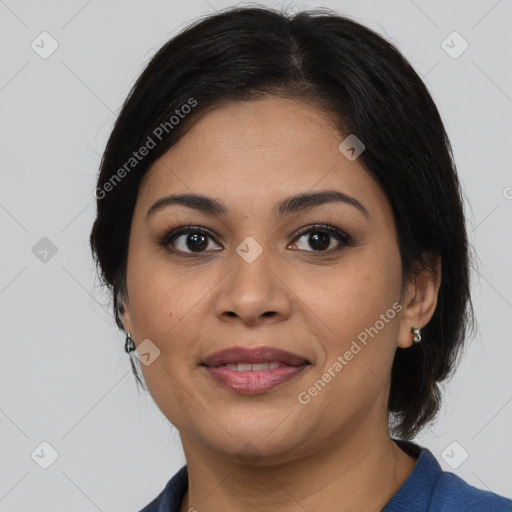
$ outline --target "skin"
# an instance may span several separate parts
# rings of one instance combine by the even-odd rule
[[[410,327],[425,327],[435,310],[440,282],[433,274],[417,273],[401,295],[401,264],[392,209],[383,191],[356,160],[350,161],[337,148],[344,138],[313,104],[275,97],[252,101],[229,103],[203,116],[167,153],[154,163],[142,180],[132,222],[128,255],[127,284],[123,322],[137,344],[148,338],[161,352],[150,365],[140,365],[149,391],[160,410],[179,431],[188,467],[189,487],[180,511],[246,511],[381,510],[408,477],[416,462],[391,440],[387,425],[390,370],[396,347],[407,348],[414,343]],[[262,394],[243,395],[218,385],[199,364],[206,355],[235,345],[252,347],[266,345],[295,352],[312,363],[298,377]],[[354,339],[401,299],[402,308],[307,405],[298,402],[298,394],[308,390],[350,347]],[[271,210],[281,200],[300,193],[334,189],[356,198],[369,212],[368,218],[348,203],[327,203],[279,219]],[[229,210],[226,216],[207,214],[179,205],[168,206],[146,219],[146,212],[155,201],[170,194],[193,192],[215,198]],[[209,229],[214,234],[197,253],[186,244],[187,233],[174,240],[174,249],[193,256],[188,258],[159,247],[157,239],[181,224]],[[311,231],[297,236],[298,229],[319,223],[330,223],[355,239],[356,247],[344,246],[332,235],[325,251],[309,243]],[[249,264],[235,250],[249,235],[263,248],[260,256]]]

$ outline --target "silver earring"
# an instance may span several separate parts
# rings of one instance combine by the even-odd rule
[[[419,328],[413,327],[412,326],[411,331],[414,335],[414,342],[420,342],[422,338],[421,333],[421,329]]]
[[[128,354],[129,353],[135,350],[136,348],[133,340],[130,333],[128,333],[126,337],[125,346],[125,350]]]

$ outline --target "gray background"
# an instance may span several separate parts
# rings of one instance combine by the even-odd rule
[[[120,332],[114,327],[106,296],[98,286],[87,241],[95,213],[94,190],[96,173],[107,138],[123,100],[146,62],[165,41],[197,16],[235,4],[223,0],[151,1],[104,0],[28,1],[0,0],[0,130],[1,185],[0,190],[0,302],[2,359],[0,377],[0,511],[137,511],[154,498],[184,462],[177,433],[148,396],[138,396]],[[512,99],[512,4],[511,0],[453,1],[392,0],[285,3],[292,8],[329,6],[371,27],[396,44],[424,79],[439,107],[450,137],[467,200],[470,237],[478,254],[479,270],[472,290],[480,328],[454,379],[446,386],[444,406],[436,423],[416,440],[432,450],[442,465],[477,487],[512,496],[510,431],[512,422],[511,348],[512,274],[510,267],[512,212],[512,178],[510,159]],[[470,44],[466,51],[454,59],[441,44],[455,30]],[[58,49],[45,60],[31,46],[33,41],[48,50],[51,42],[38,36],[46,30],[58,43]],[[52,452],[43,442],[47,441],[59,456],[47,470],[39,466]],[[452,54],[462,49],[460,38],[446,40]],[[280,2],[261,2],[266,5],[281,6]]]

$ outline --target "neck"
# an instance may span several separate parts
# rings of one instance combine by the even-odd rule
[[[207,512],[222,510],[254,512],[268,509],[277,512],[288,512],[300,510],[335,510],[342,512],[351,510],[380,511],[398,490],[413,470],[416,460],[405,453],[390,438],[387,427],[371,434],[361,424],[348,439],[345,432],[337,437],[331,437],[327,445],[301,457],[278,463],[258,461],[254,464],[242,464],[236,457],[226,458],[189,442],[190,440],[182,437],[189,478],[189,488],[183,500],[181,512],[192,510]]]

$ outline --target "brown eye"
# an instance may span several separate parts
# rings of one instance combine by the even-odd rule
[[[211,239],[215,242],[213,238],[206,230],[199,228],[195,228],[192,226],[187,226],[173,231],[167,234],[161,241],[161,245],[173,252],[192,253],[201,253],[210,250],[219,250],[217,249],[209,249]]]
[[[301,248],[296,240],[292,245],[296,249],[312,252],[331,252],[339,249],[343,247],[352,245],[352,240],[348,235],[334,226],[327,225],[323,224],[305,228],[298,234],[301,235],[294,240],[305,239]],[[333,237],[337,243],[332,248]]]

